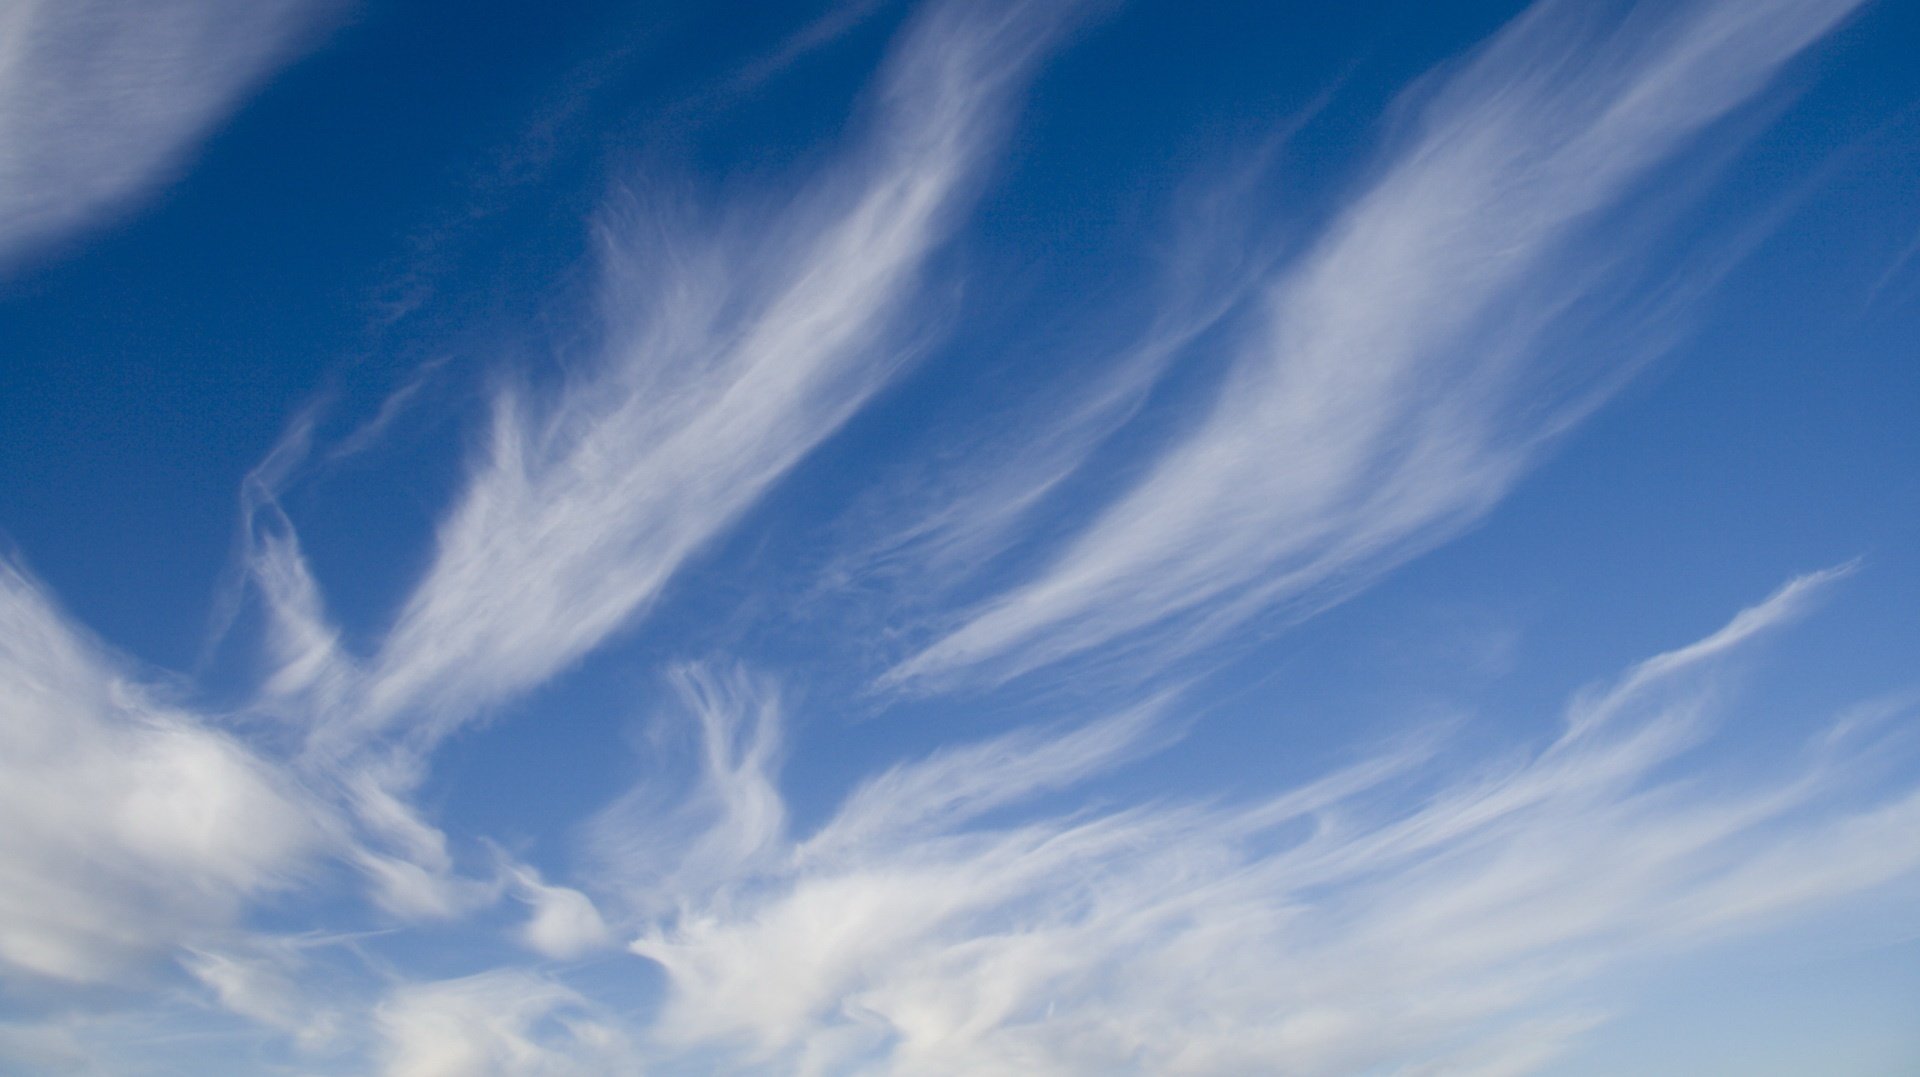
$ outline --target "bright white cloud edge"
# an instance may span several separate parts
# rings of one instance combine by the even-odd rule
[[[1566,394],[1564,385],[1618,385],[1622,355],[1591,356],[1552,332],[1566,315],[1603,294],[1635,249],[1588,235],[1653,169],[1764,89],[1776,73],[1858,7],[1858,0],[1644,6],[1610,21],[1577,4],[1548,0],[1529,9],[1455,72],[1423,88],[1412,133],[1395,148],[1362,193],[1336,215],[1316,245],[1256,288],[1257,306],[1213,409],[1035,575],[968,612],[957,626],[890,670],[884,684],[953,683],[975,672],[996,680],[1062,660],[1156,627],[1168,630],[1161,657],[1215,640],[1256,613],[1338,591],[1428,549],[1494,507],[1552,441],[1600,401],[1596,392]],[[1050,462],[1026,486],[1039,495],[1057,479],[1060,463]],[[989,488],[1021,485],[1005,476]]]

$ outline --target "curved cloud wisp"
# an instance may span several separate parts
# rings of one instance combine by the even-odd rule
[[[0,560],[0,817],[8,821],[0,830],[0,965],[64,981],[111,981],[154,956],[216,936],[254,899],[291,884],[332,842],[325,814],[279,772],[240,743],[154,698],[149,690],[124,676],[110,656],[73,629],[29,580]]]
[[[1512,555],[1509,531],[1299,648],[1242,649],[1231,631],[1283,613],[1303,618],[1476,520],[1631,371],[1578,331],[1658,337],[1712,274],[1652,234],[1660,222],[1716,236],[1773,178],[1681,220],[1718,150],[1760,145],[1758,102],[1786,65],[1860,5],[1844,0],[1545,0],[1392,108],[1386,148],[1304,236],[1264,204],[1277,166],[1201,192],[1158,280],[1136,276],[1052,212],[1086,173],[1111,193],[1131,154],[1166,155],[1114,84],[1145,72],[1065,63],[1030,95],[1035,72],[1083,12],[1065,0],[932,0],[903,21],[850,123],[824,147],[793,147],[792,118],[833,124],[829,100],[715,111],[693,152],[797,153],[791,184],[729,179],[706,204],[639,177],[594,220],[602,254],[551,367],[502,379],[431,540],[396,554],[410,528],[309,481],[348,456],[383,490],[413,498],[433,451],[384,434],[447,401],[414,379],[330,450],[316,402],[241,484],[237,562],[212,619],[233,647],[171,681],[93,640],[0,554],[0,1069],[443,1075],[667,1072],[1317,1074],[1540,1071],[1666,977],[1745,973],[1700,948],[1792,927],[1794,943],[1912,930],[1920,881],[1920,755],[1906,613],[1914,564],[1740,694],[1738,670],[1856,566],[1802,575],[1712,630],[1729,588],[1858,528],[1809,534],[1765,520],[1694,536],[1693,554],[1741,541],[1740,563],[1694,574],[1672,549],[1612,562],[1608,534]],[[1586,527],[1596,514],[1665,539],[1684,486],[1642,499],[1631,475],[1568,468],[1570,487],[1524,521]],[[1544,633],[1447,602],[1525,603],[1546,574],[1564,606]],[[1166,23],[1130,12],[1089,48],[1176,54],[1151,33],[1193,14],[1169,3]],[[720,56],[594,83],[629,105]],[[136,7],[27,0],[0,18],[43,25]],[[665,129],[762,84],[764,65],[675,105]],[[267,1],[233,24],[266,56],[295,5]],[[1604,447],[1676,463],[1668,430],[1633,429]],[[1038,310],[1096,278],[1085,315],[1054,335]],[[130,540],[160,558],[194,540],[158,513]],[[0,36],[0,81],[25,72],[50,39]],[[84,559],[123,544],[78,544],[50,561],[98,605]],[[955,693],[915,704],[865,691],[878,652],[897,686]],[[872,13],[859,2],[787,39],[807,50]],[[143,17],[191,25],[229,0],[158,0]],[[1749,439],[1695,450],[1686,466],[1751,466]],[[159,634],[196,612],[114,594]],[[1129,143],[1099,149],[1084,109],[1113,106]],[[750,41],[724,14],[689,31],[703,46]],[[375,558],[419,557],[419,576],[386,591]],[[779,89],[855,86],[852,68],[820,81],[781,66]],[[343,509],[315,538],[309,562],[295,515]],[[1794,1041],[1830,1053],[1848,1026],[1830,1020]],[[916,379],[903,374],[948,326],[957,339]],[[1328,114],[1323,96],[1290,125],[1304,147]],[[179,55],[217,54],[225,27],[202,27]],[[539,245],[550,204],[501,237]],[[1005,187],[986,176],[999,145],[1020,145]],[[1049,350],[998,362],[1007,331]],[[1781,388],[1752,418],[1793,414]],[[249,60],[206,78],[253,79]],[[1025,97],[1038,120],[1009,137]],[[1748,373],[1732,355],[1706,381]],[[1642,287],[1671,268],[1685,289]]]
[[[1261,610],[1306,599],[1352,575],[1376,572],[1430,547],[1497,503],[1548,441],[1594,403],[1590,393],[1552,403],[1547,388],[1570,364],[1541,348],[1557,317],[1592,293],[1619,250],[1580,248],[1572,242],[1697,134],[1756,95],[1778,70],[1858,7],[1856,0],[1811,0],[1784,4],[1694,3],[1669,12],[1638,11],[1596,43],[1577,4],[1543,3],[1524,15],[1435,91],[1406,142],[1304,258],[1273,280],[1214,409],[1036,577],[973,611],[960,626],[893,669],[889,683],[938,678],[977,667],[1006,676],[1060,660],[1150,627],[1183,624],[1191,639],[1207,639]]]
[[[933,756],[864,783],[811,838],[758,842],[756,854],[704,889],[673,885],[677,911],[645,923],[631,949],[663,967],[672,988],[642,1057],[719,1049],[725,1065],[798,1073],[1353,1073],[1413,1065],[1515,1073],[1536,1070],[1600,1020],[1568,1000],[1578,986],[1630,959],[1753,932],[1906,876],[1920,868],[1920,795],[1907,786],[1860,805],[1849,777],[1861,759],[1831,755],[1816,741],[1794,774],[1752,784],[1705,781],[1698,748],[1712,736],[1715,668],[1797,614],[1838,572],[1800,578],[1707,639],[1638,664],[1608,688],[1575,697],[1558,738],[1527,757],[1458,774],[1418,745],[1374,756],[1301,788],[1250,804],[1139,805],[1103,813],[1054,815],[1030,807],[1049,785],[1092,778],[1127,756],[1152,724],[1123,718],[1037,739],[1031,730]],[[676,840],[690,852],[708,841],[695,831]],[[1013,819],[985,823],[986,809],[1012,809]],[[708,739],[732,736],[706,715]],[[647,845],[657,858],[675,842]]]

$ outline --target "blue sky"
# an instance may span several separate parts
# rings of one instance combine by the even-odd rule
[[[24,0],[0,18],[0,1071],[42,1073],[536,1074],[671,1073],[1909,1074],[1920,1068],[1920,617],[1920,79],[1915,8],[1888,0],[1183,5],[1055,0],[640,5],[216,0]]]

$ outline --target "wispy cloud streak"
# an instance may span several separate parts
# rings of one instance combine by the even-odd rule
[[[330,0],[12,0],[0,9],[0,269],[49,242],[120,210],[173,172],[204,134],[234,106],[236,100],[311,36],[335,3]]]
[[[1134,716],[1043,737],[1029,731],[909,763],[863,785],[814,836],[762,853],[703,897],[678,888],[679,908],[643,929],[632,948],[665,968],[672,990],[649,1039],[649,1051],[724,1050],[733,1063],[783,1072],[962,1073],[1355,1073],[1382,1066],[1471,1065],[1530,1073],[1597,1020],[1568,1006],[1566,992],[1620,963],[1759,928],[1905,876],[1920,866],[1920,794],[1903,786],[1863,800],[1853,781],[1862,761],[1813,751],[1796,774],[1744,784],[1705,776],[1688,749],[1712,734],[1715,667],[1797,613],[1832,574],[1802,578],[1702,642],[1652,659],[1570,706],[1562,736],[1528,756],[1451,774],[1417,745],[1364,760],[1308,786],[1251,805],[1155,803],[1079,815],[1021,814],[988,824],[982,811],[1018,807],[1055,783],[1093,777],[1130,753],[1153,724]]]
[[[1411,721],[1399,738],[1356,745],[1333,728],[1243,722],[1211,744],[1175,745],[1229,697],[1190,672],[1254,617],[1311,613],[1480,517],[1633,366],[1574,336],[1626,309],[1686,303],[1633,288],[1676,261],[1645,225],[1685,199],[1653,184],[1864,0],[1545,1],[1395,106],[1383,153],[1313,229],[1257,208],[1275,168],[1207,188],[1140,318],[1113,317],[1034,394],[960,421],[991,432],[956,466],[880,466],[888,486],[837,527],[771,493],[900,375],[943,324],[928,288],[1035,68],[1079,15],[1069,0],[937,0],[907,23],[837,151],[813,159],[788,189],[740,184],[706,209],[635,186],[599,217],[598,299],[556,379],[502,380],[417,576],[372,624],[335,616],[282,496],[312,470],[363,452],[424,400],[415,380],[329,450],[312,406],[242,484],[237,565],[215,613],[216,639],[257,627],[260,668],[213,662],[175,684],[90,639],[25,572],[0,559],[0,1067],[128,1073],[242,1068],[310,1073],[1533,1073],[1600,1024],[1613,973],[1920,886],[1920,788],[1910,683],[1820,720],[1776,713],[1741,727],[1733,667],[1837,587],[1853,564],[1801,576],[1700,639],[1632,665],[1535,722],[1479,722],[1462,738]],[[294,41],[308,5],[27,0],[0,13],[0,181],[0,258],[125,206]],[[621,713],[588,713],[553,742],[537,727],[469,741],[435,773],[434,754],[456,732],[557,678],[665,600],[691,624],[715,613],[712,595],[665,596],[755,514],[789,542],[726,581],[730,593],[791,567],[785,552],[818,533],[831,588],[878,597],[884,622],[939,626],[906,646],[827,599],[800,612],[827,646],[792,646],[791,623],[739,631],[738,661],[664,662],[668,701],[632,777],[556,757],[619,739]],[[885,646],[892,686],[974,688],[1069,659],[1128,664],[1140,679],[1055,678],[1074,710],[1044,719],[994,692],[991,737],[937,724],[822,728],[875,702],[835,696],[844,670],[760,670]],[[18,117],[20,93],[159,89],[123,112],[76,98],[72,146]],[[621,672],[567,700],[654,708]],[[851,3],[794,39],[808,49],[879,9]],[[949,720],[975,713],[979,693],[925,708]],[[856,490],[870,469],[850,465],[821,484]],[[573,795],[604,808],[546,825]],[[1174,369],[1218,344],[1223,362]],[[1248,756],[1201,774],[1216,749]],[[580,785],[536,802],[544,779]]]
[[[1061,28],[1070,6],[995,3],[941,7],[919,21],[896,51],[874,95],[868,133],[852,154],[791,200],[765,213],[745,212],[695,233],[638,211],[611,214],[606,222],[608,337],[604,358],[546,399],[508,390],[497,399],[490,439],[439,534],[437,555],[366,673],[364,690],[325,734],[351,742],[408,714],[420,716],[425,737],[550,677],[650,604],[684,561],[737,518],[812,448],[842,425],[910,356],[914,333],[899,318],[929,256],[948,234],[1010,101],[1032,64]]]
[[[1305,601],[1420,552],[1489,510],[1549,441],[1598,401],[1594,387],[1616,383],[1601,357],[1562,354],[1554,326],[1597,296],[1626,251],[1587,233],[1695,136],[1757,94],[1779,69],[1858,7],[1856,0],[1798,0],[1772,4],[1701,2],[1672,7],[1645,4],[1607,25],[1586,5],[1537,4],[1463,66],[1426,90],[1405,136],[1369,187],[1335,218],[1318,244],[1269,283],[1212,411],[1038,575],[972,612],[959,626],[892,670],[895,683],[983,666],[1003,676],[1062,659],[1150,627],[1178,628],[1188,641],[1210,638],[1264,609]]]
[[[161,953],[217,937],[253,899],[290,885],[334,840],[325,810],[270,764],[126,674],[116,659],[69,625],[32,582],[11,566],[0,561],[0,820],[0,966],[70,981],[114,980]]]
[[[594,1011],[580,995],[555,981],[526,972],[505,970],[460,979],[400,986],[379,1006],[374,1019],[381,1039],[380,1072],[391,1077],[452,1077],[469,1074],[581,1074],[631,1071],[632,1059],[616,1027]]]

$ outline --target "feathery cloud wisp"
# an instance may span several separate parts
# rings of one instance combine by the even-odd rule
[[[14,0],[0,9],[0,269],[45,244],[127,206],[170,173],[213,124],[232,108],[239,97],[316,31],[331,0]]]
[[[1809,0],[1772,4],[1698,2],[1663,11],[1637,10],[1597,42],[1577,5],[1548,1],[1530,10],[1433,91],[1375,181],[1334,220],[1316,247],[1272,280],[1213,410],[1037,576],[977,608],[957,628],[894,668],[887,680],[900,683],[980,666],[1015,674],[1154,626],[1181,625],[1189,639],[1207,639],[1254,614],[1404,561],[1482,515],[1507,491],[1549,440],[1597,402],[1593,392],[1566,394],[1555,382],[1596,383],[1593,371],[1545,349],[1557,319],[1593,295],[1623,252],[1579,238],[1694,136],[1756,95],[1780,68],[1849,15],[1858,0]]]
[[[323,808],[237,740],[162,702],[125,674],[104,651],[72,628],[30,580],[0,561],[0,817],[8,821],[0,830],[0,964],[74,982],[113,980],[131,967],[180,945],[194,944],[228,926],[250,899],[286,885],[333,840]]]
[[[390,1077],[458,1077],[485,1074],[577,1074],[630,1071],[631,1061],[616,1028],[595,1016],[578,994],[550,979],[518,971],[500,971],[454,980],[400,986],[379,1006],[375,1022],[382,1040],[382,1072]]]
[[[1136,715],[1042,738],[1027,731],[902,766],[862,785],[813,837],[767,841],[703,891],[671,872],[675,911],[644,923],[633,949],[666,970],[671,991],[649,1041],[654,1052],[725,1046],[737,1062],[795,1072],[1361,1072],[1373,1066],[1471,1064],[1530,1071],[1598,1019],[1563,1002],[1570,989],[1625,961],[1759,928],[1912,873],[1920,864],[1920,794],[1909,789],[1860,805],[1848,776],[1861,760],[1815,755],[1795,776],[1745,785],[1701,781],[1688,750],[1710,735],[1715,665],[1798,612],[1834,572],[1798,579],[1709,638],[1638,665],[1608,689],[1576,697],[1559,738],[1531,756],[1448,777],[1421,748],[1381,754],[1295,791],[1252,804],[1150,804],[1095,814],[1034,815],[982,826],[983,810],[1017,806],[1055,783],[1094,775],[1134,748],[1152,725]],[[733,735],[706,715],[708,745]]]
[[[490,441],[440,531],[437,554],[366,673],[364,691],[326,732],[354,739],[415,711],[426,716],[428,735],[549,677],[593,647],[652,601],[684,561],[739,516],[811,449],[841,426],[909,358],[915,334],[898,319],[928,257],[949,232],[1017,87],[1064,24],[1073,6],[994,3],[940,6],[916,24],[890,61],[877,91],[868,135],[848,158],[773,213],[724,221],[708,235],[683,235],[670,223],[614,219],[607,225],[608,336],[604,358],[545,401],[506,391],[497,400]]]
[[[584,318],[582,361],[551,381],[508,379],[411,587],[379,596],[322,586],[392,549],[378,518],[348,519],[370,542],[304,550],[294,518],[328,503],[286,496],[306,467],[356,456],[436,402],[411,382],[333,449],[315,445],[315,404],[241,486],[240,563],[213,621],[260,628],[260,669],[214,656],[173,688],[85,636],[37,585],[0,558],[0,1068],[397,1074],[678,1072],[925,1073],[1533,1072],[1603,1023],[1619,978],[1722,937],[1751,938],[1787,917],[1881,908],[1905,930],[1920,864],[1912,685],[1896,685],[1820,727],[1793,700],[1851,701],[1862,678],[1798,678],[1742,721],[1722,675],[1852,569],[1807,574],[1695,642],[1637,663],[1535,723],[1491,714],[1456,739],[1428,730],[1356,745],[1337,708],[1273,715],[1193,667],[1236,653],[1226,631],[1267,610],[1304,616],[1475,519],[1626,374],[1575,329],[1649,325],[1686,302],[1640,285],[1672,262],[1643,226],[1683,202],[1653,178],[1715,174],[1691,152],[1858,4],[1845,0],[1545,2],[1395,107],[1387,149],[1298,248],[1265,242],[1296,227],[1251,205],[1274,172],[1210,191],[1148,303],[1105,303],[1033,380],[950,401],[983,450],[895,467],[819,452],[821,499],[769,495],[880,395],[945,321],[929,286],[1031,75],[1082,5],[1041,0],[932,0],[902,31],[853,125],[788,191],[743,182],[703,213],[643,188],[601,216],[600,308]],[[1042,721],[1025,693],[960,693],[924,709],[944,720],[834,727],[832,719],[873,705],[813,657],[881,646],[915,688],[968,687],[1082,656],[1049,684],[1077,710]],[[749,622],[790,550],[821,534],[822,577],[875,600],[885,625],[937,623],[946,637],[906,642],[824,600],[773,626]],[[596,758],[647,699],[630,662],[661,667],[686,716],[645,743],[637,779]],[[988,331],[858,431],[886,456],[993,334]],[[1032,163],[1112,89],[1069,64],[1037,103]],[[1035,245],[1058,236],[1024,201],[1058,178],[1019,168],[977,234]],[[673,628],[575,679],[568,673],[676,586]],[[565,677],[571,683],[517,726],[434,755],[466,722]],[[1225,342],[1218,401],[1179,426],[1192,381],[1174,365]],[[25,0],[0,20],[41,26],[135,8]],[[17,84],[50,39],[0,39],[0,92]],[[1530,652],[1515,642],[1500,698],[1537,698]],[[264,56],[298,4],[265,2],[249,32]],[[860,2],[792,39],[808,49],[882,8]],[[714,126],[756,153],[767,116],[745,107]],[[160,0],[144,18],[196,20],[225,6]],[[971,313],[1024,288],[995,278],[962,299]],[[1345,698],[1314,669],[1286,691],[1297,699]],[[1582,640],[1548,663],[1583,667],[1608,641]],[[750,68],[701,103],[744,93],[771,68]],[[1126,658],[1139,679],[1074,676]],[[873,512],[830,520],[844,490]],[[985,717],[998,734],[955,733],[954,721]],[[1659,625],[1620,626],[1619,636],[1668,639]],[[334,616],[379,602],[384,623]],[[196,714],[199,691],[235,709]],[[205,77],[252,79],[246,62]]]

